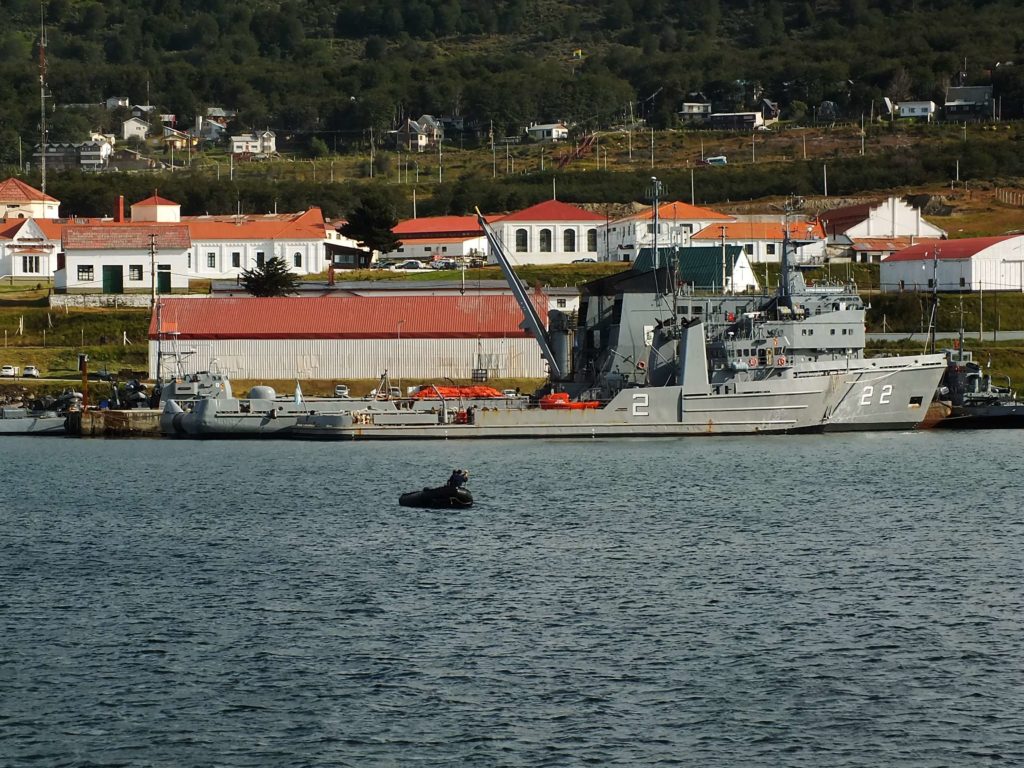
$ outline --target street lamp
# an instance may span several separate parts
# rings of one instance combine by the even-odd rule
[[[397,374],[396,378],[397,380],[397,385],[401,394],[401,375],[402,367],[401,344],[401,329],[406,320],[402,319],[397,322],[397,364],[396,368]]]

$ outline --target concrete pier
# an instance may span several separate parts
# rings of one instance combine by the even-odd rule
[[[68,414],[67,428],[68,434],[81,437],[160,437],[159,421],[161,409],[109,410],[91,409],[86,411]]]

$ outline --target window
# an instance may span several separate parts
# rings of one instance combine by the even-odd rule
[[[556,306],[559,308],[565,308],[567,304],[567,303],[566,299],[557,299],[556,302]]]
[[[528,234],[526,229],[517,229],[515,232],[515,248],[516,252],[526,252],[528,249]]]
[[[597,230],[592,228],[587,231],[587,252],[597,252]]]
[[[295,267],[302,267],[302,254],[299,252],[295,252],[293,255],[293,263]]]
[[[964,287],[966,284],[966,282],[964,277],[960,277],[959,279],[959,283],[960,287]]]
[[[542,229],[540,232],[540,252],[548,253],[552,251],[552,232],[548,229]]]
[[[653,223],[646,225],[646,230],[647,234],[653,234],[654,230],[654,228]]]
[[[40,257],[37,255],[24,255],[22,258],[22,272],[27,274],[34,273],[38,273],[40,270]]]
[[[232,252],[231,256],[232,264],[232,268],[240,268],[241,264],[241,256],[240,252]]]
[[[576,248],[576,234],[574,230],[568,229],[563,232],[563,251],[567,253],[575,252]]]
[[[207,252],[207,268],[216,268],[216,256],[214,252]]]
[[[927,286],[928,288],[932,288],[934,283],[933,278],[929,278],[927,282]]]
[[[447,253],[447,249],[448,250],[446,246],[442,246],[441,248],[441,252],[443,253]]]
[[[265,256],[265,252],[257,251],[256,254],[256,263],[258,267],[264,267],[266,259]]]
[[[192,256],[191,252],[187,252],[187,268],[190,269],[192,268]]]
[[[400,247],[397,249],[397,253],[404,253],[404,247]]]
[[[128,274],[129,272],[129,281],[143,281],[143,265],[129,265]]]
[[[751,242],[744,245],[744,253],[749,256],[754,254],[754,246]]]
[[[766,243],[766,254],[770,256],[775,255],[776,251],[776,245],[773,243]]]
[[[78,281],[94,281],[94,270],[92,265],[78,265],[77,270],[77,277]]]

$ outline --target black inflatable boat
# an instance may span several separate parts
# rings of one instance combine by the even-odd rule
[[[409,492],[401,495],[399,500],[400,506],[438,509],[443,508],[461,508],[473,506],[473,496],[467,488],[445,485],[437,488],[425,488],[421,491]]]

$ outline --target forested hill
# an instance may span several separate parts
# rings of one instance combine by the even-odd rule
[[[994,83],[1005,118],[1024,112],[1024,4],[1016,0],[502,0],[486,3],[455,0],[293,0],[286,2],[215,0],[48,0],[44,5],[51,141],[80,140],[83,129],[111,129],[122,116],[105,110],[66,110],[58,105],[94,103],[119,94],[177,115],[184,126],[210,105],[238,111],[238,128],[270,127],[282,133],[330,136],[338,149],[369,132],[393,129],[405,116],[460,115],[498,135],[519,134],[527,123],[565,120],[586,128],[607,127],[636,115],[656,128],[671,125],[687,93],[701,91],[720,112],[752,106],[761,95],[781,104],[785,115],[797,118],[828,99],[848,118],[880,109],[882,97],[941,100],[949,82]],[[20,136],[29,142],[38,132],[40,3],[36,0],[4,0],[0,10],[0,162],[10,162]]]

